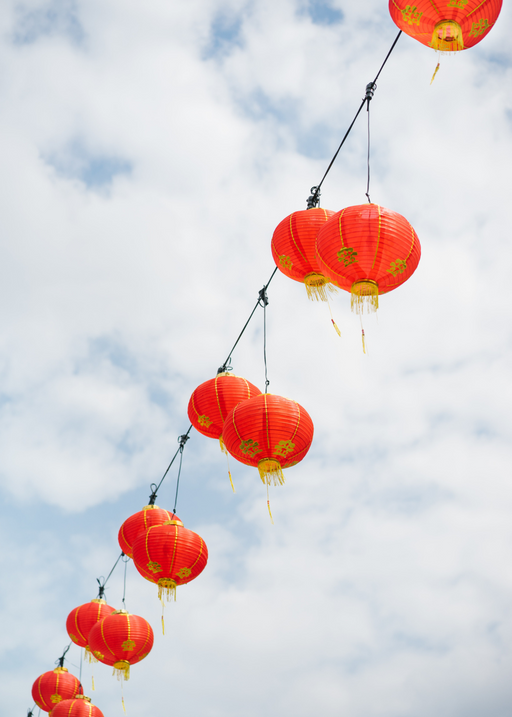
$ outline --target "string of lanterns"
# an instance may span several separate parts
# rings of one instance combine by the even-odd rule
[[[309,299],[325,301],[339,289],[351,293],[351,309],[357,313],[377,310],[380,296],[400,286],[412,276],[420,261],[421,247],[415,230],[401,214],[370,202],[368,191],[368,204],[347,207],[336,212],[318,207],[321,185],[364,104],[369,103],[376,85],[374,81],[368,85],[365,99],[319,185],[313,188],[306,210],[293,212],[279,223],[272,236],[271,253],[278,270],[288,278],[304,284]],[[295,401],[267,392],[267,379],[264,393],[246,379],[235,375],[228,370],[230,355],[215,377],[204,382],[193,391],[188,406],[188,416],[193,427],[202,435],[219,440],[221,450],[243,464],[255,467],[267,489],[267,503],[271,518],[267,487],[285,483],[283,470],[295,465],[305,457],[311,446],[314,432],[313,422],[307,411]],[[158,486],[154,486],[149,504],[125,520],[119,530],[118,541],[123,555],[131,559],[140,575],[157,586],[159,599],[175,600],[177,587],[196,579],[207,566],[208,550],[203,538],[185,526],[176,514],[155,505],[156,493],[179,452],[181,459],[188,432],[180,440],[180,446]],[[117,611],[104,600],[105,580],[100,586],[99,597],[73,609],[66,619],[66,629],[72,642],[85,650],[86,660],[109,665],[120,680],[129,680],[130,668],[148,656],[154,644],[154,633],[148,621],[123,609]],[[434,0],[418,0],[401,8],[401,0],[389,0],[390,15],[400,30],[422,43],[440,52],[457,52],[472,47],[486,36],[495,23],[502,7],[502,0],[449,0],[441,10]],[[32,696],[36,705],[53,717],[104,717],[102,712],[84,695],[81,682],[63,666],[68,646],[55,669],[42,674],[33,683]],[[270,280],[260,293],[260,299],[233,348],[232,353],[258,305],[267,307],[266,291]],[[400,32],[378,73],[378,77],[398,39]]]

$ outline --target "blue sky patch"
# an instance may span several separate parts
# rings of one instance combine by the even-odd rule
[[[15,43],[21,45],[31,44],[44,37],[58,35],[64,35],[75,44],[79,45],[84,41],[85,33],[78,16],[77,7],[75,0],[52,0],[35,9],[28,9],[21,6],[16,10],[17,17],[12,35]]]
[[[242,23],[242,19],[241,15],[227,14],[223,13],[216,16],[211,24],[209,41],[203,55],[204,59],[209,59],[213,57],[221,57],[229,54],[234,48],[242,46],[241,33]]]
[[[106,189],[118,175],[130,174],[133,168],[129,161],[121,157],[89,151],[81,141],[75,140],[67,145],[61,150],[44,156],[45,162],[54,168],[58,174],[66,178],[79,180],[90,189]]]
[[[314,24],[323,25],[330,25],[337,24],[343,21],[343,13],[339,9],[332,7],[332,5],[324,0],[308,0],[306,8],[306,12],[310,17]]]

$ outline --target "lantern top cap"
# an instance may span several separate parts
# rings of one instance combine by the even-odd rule
[[[159,509],[159,506],[155,504],[150,504],[145,506],[141,509],[144,511],[152,509]]]
[[[183,527],[185,526],[181,520],[170,520],[165,522],[164,521],[163,525],[177,525]]]
[[[216,377],[227,377],[225,376],[235,377],[235,374],[231,372],[227,371],[222,371],[218,373],[217,373]]]
[[[102,598],[96,598],[91,600],[91,603],[104,604],[106,604],[106,600]]]
[[[62,666],[59,666],[52,671],[55,673],[59,673],[68,672],[68,670],[67,668]]]
[[[115,615],[129,615],[130,613],[126,610],[120,609],[122,610],[117,610],[110,614]]]
[[[88,703],[91,703],[91,698],[87,696],[83,695],[76,695],[74,699],[79,699],[83,700]]]

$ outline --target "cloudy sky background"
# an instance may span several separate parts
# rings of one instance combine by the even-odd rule
[[[304,206],[311,186],[317,184],[396,35],[385,0],[303,0],[75,1],[4,0],[0,9],[0,360],[1,620],[0,663],[3,711],[11,716],[27,714],[33,680],[52,667],[68,642],[64,621],[70,610],[96,596],[96,577],[107,574],[119,554],[116,537],[121,521],[147,503],[150,482],[158,482],[188,425],[186,409],[191,391],[221,366],[273,268],[269,240],[279,220]],[[455,58],[446,57],[433,84],[436,53],[403,35],[381,76],[372,106],[372,200],[405,215],[420,236],[423,259],[409,283],[382,298],[378,317],[364,318],[368,355],[361,350],[360,326],[345,292],[331,303],[342,337],[335,334],[326,305],[308,302],[304,288],[278,273],[269,288],[268,349],[270,391],[296,399],[312,416],[317,433],[307,460],[286,472],[287,485],[270,491],[275,527],[268,520],[265,491],[255,470],[230,461],[237,494],[230,491],[225,458],[216,443],[194,433],[185,450],[178,514],[209,546],[210,559],[203,576],[178,592],[178,602],[166,608],[166,636],[161,636],[156,590],[127,565],[127,606],[153,623],[156,646],[123,689],[129,716],[173,711],[189,717],[323,716],[328,717],[510,717],[512,694],[512,508],[510,267],[512,255],[509,226],[512,134],[510,5],[505,4],[497,25],[481,44]],[[366,126],[362,116],[323,187],[322,206],[334,210],[366,201]],[[261,309],[232,357],[235,372],[264,387]],[[83,686],[107,717],[122,716],[120,684],[99,664],[92,693],[89,667],[83,667]],[[120,566],[109,581],[108,602],[120,608],[124,573]],[[160,493],[158,505],[172,508],[176,474],[173,468]],[[72,646],[67,667],[78,675],[79,649]]]

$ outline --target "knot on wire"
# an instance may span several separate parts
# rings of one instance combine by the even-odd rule
[[[307,209],[318,208],[320,201],[320,196],[321,194],[319,186],[313,186],[310,191],[311,191],[311,195],[307,198]]]
[[[32,709],[29,709],[27,713],[27,717],[33,717],[33,713],[34,714]]]
[[[156,484],[152,483],[150,486],[151,494],[149,498],[148,504],[150,505],[154,505],[157,497],[157,492],[158,488]]]
[[[268,302],[267,288],[265,285],[259,292],[259,296],[258,303],[261,307],[265,307],[268,305],[269,301]]]
[[[99,579],[98,577],[97,580],[99,587],[98,595],[98,599],[104,599],[105,591],[105,585],[106,581],[104,579],[102,575]],[[100,581],[103,580],[103,583]]]
[[[186,444],[190,437],[187,433],[182,435],[178,437],[179,446],[179,450],[182,452]]]
[[[367,110],[369,110],[369,104],[371,99],[373,99],[374,93],[377,87],[376,82],[371,82],[366,85],[365,101],[367,101]]]
[[[230,364],[231,357],[229,357],[227,361],[220,367],[219,367],[217,371],[217,375],[221,373],[230,372],[233,368]]]
[[[70,642],[67,647],[64,651],[61,657],[54,663],[60,667],[64,666],[65,657],[70,648],[71,644]]]

